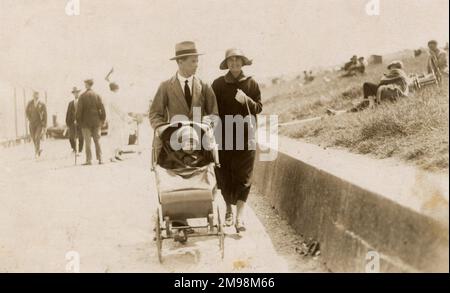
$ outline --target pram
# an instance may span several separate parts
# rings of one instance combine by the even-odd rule
[[[160,126],[154,130],[154,136],[152,146],[152,170],[155,174],[158,197],[158,206],[156,211],[155,236],[159,261],[162,262],[162,242],[166,239],[173,239],[181,243],[185,243],[189,237],[218,236],[221,255],[222,259],[224,255],[224,232],[216,197],[218,193],[217,184],[214,171],[215,166],[220,167],[217,148],[213,132],[209,125],[188,121],[184,121]],[[170,155],[176,151],[169,145],[172,136],[182,126],[190,126],[199,133],[199,138],[202,143],[201,152],[205,159],[197,166],[186,166],[174,168],[167,168],[167,161],[174,157]],[[208,224],[196,226],[178,225],[173,224],[186,223],[186,219],[198,219],[206,218]],[[187,232],[194,230],[192,234]]]
[[[439,79],[436,75],[435,73],[425,74],[426,73],[423,73],[419,74],[412,74],[409,76],[411,81],[409,85],[410,92],[411,91],[418,91],[427,86],[432,85],[439,85]]]

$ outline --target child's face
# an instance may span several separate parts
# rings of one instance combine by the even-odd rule
[[[194,139],[191,139],[183,141],[181,146],[183,151],[188,154],[193,154],[196,148],[196,144]]]

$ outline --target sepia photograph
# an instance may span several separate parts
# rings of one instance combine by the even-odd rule
[[[281,288],[283,281],[276,276],[296,276],[302,273],[438,273],[449,273],[449,0],[192,0],[0,0],[0,273],[155,273],[169,275],[168,288]]]

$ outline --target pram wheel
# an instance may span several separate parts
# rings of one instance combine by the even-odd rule
[[[224,240],[225,236],[224,232],[221,218],[220,213],[219,207],[217,207],[217,219],[218,227],[217,225],[219,240],[219,247],[221,255],[221,259],[224,259],[224,249],[225,251],[224,244]]]
[[[212,233],[214,230],[214,216],[213,214],[209,214],[208,217],[208,221],[209,229]]]
[[[170,225],[170,218],[166,216],[167,217],[164,217],[165,226],[166,236],[168,238],[172,236],[172,233]]]
[[[156,236],[155,238],[157,249],[158,258],[160,263],[162,263],[162,238],[161,234],[160,217],[159,208],[157,208],[156,215],[155,232]]]

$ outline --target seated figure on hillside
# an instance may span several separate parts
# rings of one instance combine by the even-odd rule
[[[365,69],[367,65],[366,61],[365,61],[364,57],[360,57],[358,58],[355,54],[350,60],[350,61],[346,63],[342,69],[345,73],[340,77],[350,77],[355,76],[358,74],[363,74],[365,73]]]
[[[373,108],[376,105],[386,101],[394,102],[401,97],[405,97],[409,95],[409,85],[410,81],[408,76],[403,69],[403,63],[400,61],[393,61],[387,66],[388,72],[383,75],[383,76],[378,84],[367,82],[363,84],[363,100],[350,109],[337,111],[332,109],[327,109],[327,113],[331,115],[339,114],[349,112],[357,112],[365,109],[369,107]]]
[[[357,55],[353,55],[349,62],[345,63],[344,68],[343,66],[342,70],[347,71],[348,71],[353,67],[357,65],[358,58]]]
[[[313,81],[316,78],[313,75],[312,69],[310,72],[309,70],[309,74],[307,71],[304,71],[304,82],[305,84]]]
[[[358,60],[358,64],[355,68],[354,66],[354,70],[362,74],[366,73],[365,72],[365,70],[368,64],[367,63],[367,62],[364,57],[359,57]]]

